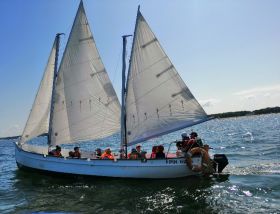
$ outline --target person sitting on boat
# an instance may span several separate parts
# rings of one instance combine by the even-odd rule
[[[141,154],[141,145],[137,145],[135,150],[135,148],[132,148],[131,152],[128,156],[128,159],[141,159],[143,154]]]
[[[156,157],[156,159],[165,159],[165,153],[162,151],[164,151],[164,147],[161,145],[160,144],[157,148]]]
[[[69,152],[69,156],[73,158],[81,158],[81,154],[79,150],[79,147],[74,147],[74,152],[72,151]]]
[[[182,142],[183,144],[189,141],[190,139],[190,138],[187,134],[186,132],[185,132],[181,134],[182,140]]]
[[[102,150],[99,148],[98,147],[95,151],[95,157],[98,159],[100,159],[102,155]]]
[[[203,143],[201,139],[202,138],[199,138],[196,132],[193,132],[196,140],[196,143],[200,146],[198,147],[203,147]],[[192,133],[191,132],[191,134],[192,134]]]
[[[181,157],[184,156],[182,149],[183,142],[181,141],[177,141],[176,144],[177,149],[176,154],[177,157]]]
[[[186,146],[187,146],[190,139],[190,138],[186,132],[185,132],[181,134],[182,139],[181,143],[182,143],[181,149],[183,152],[184,148],[186,148]]]
[[[134,148],[133,147],[130,154],[128,154],[128,159],[135,159],[133,160],[138,159],[139,159],[139,155],[136,149]]]
[[[203,145],[202,140],[199,138],[197,133],[196,132],[192,132],[190,135],[190,139],[195,141],[199,147],[202,147]]]
[[[175,141],[178,143],[179,143],[183,144],[187,142],[189,139],[189,138],[188,134],[185,132],[184,131],[181,135],[182,139],[180,140]]]
[[[184,148],[182,149],[184,152],[188,152],[191,149],[197,147],[202,147],[202,142],[200,138],[198,138],[198,134],[196,132],[192,132],[190,135],[190,139],[187,141],[185,141],[185,144],[184,142],[182,147]]]
[[[126,159],[125,149],[124,151],[124,149],[120,149],[119,152],[120,155],[119,156],[120,159]]]
[[[152,152],[150,158],[151,159],[155,159],[156,158],[157,146],[153,146],[152,148]]]
[[[106,148],[108,149],[105,149],[104,153],[101,155],[101,159],[109,159],[113,160],[114,158],[114,156],[113,156],[111,151],[110,148]]]
[[[58,157],[62,157],[61,151],[61,147],[57,145],[55,149],[50,151],[48,154],[52,156]]]
[[[138,144],[136,147],[136,150],[138,154],[138,158],[141,158],[141,152],[142,154],[141,145]]]
[[[146,156],[147,152],[145,151],[141,151],[140,155],[141,157],[141,159],[147,159]]]
[[[138,159],[146,159],[146,153],[148,152],[141,150],[141,145],[138,144],[136,147],[136,150],[138,154]]]

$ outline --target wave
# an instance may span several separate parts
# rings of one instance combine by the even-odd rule
[[[263,163],[259,162],[261,163],[257,163],[250,165],[246,165],[240,166],[230,165],[225,168],[224,173],[228,173],[231,175],[280,175],[280,164],[279,162],[271,163]]]

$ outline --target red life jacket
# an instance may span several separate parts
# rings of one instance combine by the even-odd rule
[[[129,159],[138,159],[138,153],[130,153],[128,156]]]
[[[155,159],[156,157],[156,152],[152,152],[150,158],[151,159]]]

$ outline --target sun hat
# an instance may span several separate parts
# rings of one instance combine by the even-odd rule
[[[184,138],[188,137],[187,133],[185,132],[184,131],[181,135],[182,138]]]
[[[131,151],[131,153],[134,153],[138,151],[134,148],[132,148]]]

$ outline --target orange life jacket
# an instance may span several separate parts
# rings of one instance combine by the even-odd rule
[[[130,153],[128,156],[129,159],[138,159],[138,153]]]
[[[107,154],[106,152],[101,155],[101,159],[112,159],[110,160],[114,159],[114,156],[111,154]]]

